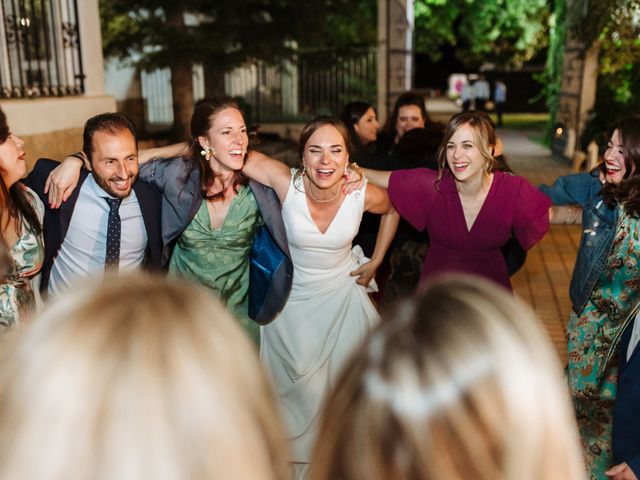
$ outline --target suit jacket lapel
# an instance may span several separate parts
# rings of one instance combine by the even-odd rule
[[[139,179],[133,184],[133,189],[136,194],[136,197],[141,210],[146,232],[150,243],[153,233],[157,227],[153,223],[153,216],[150,214],[154,211],[154,206],[151,200],[145,195],[143,191]]]
[[[189,181],[185,182],[185,186],[184,189],[185,193],[189,195],[190,207],[188,214],[188,219],[189,223],[193,220],[202,202],[202,196],[200,190],[200,174],[198,169],[194,168],[189,173]]]

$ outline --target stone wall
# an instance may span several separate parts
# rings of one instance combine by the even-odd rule
[[[79,151],[82,147],[82,128],[74,128],[20,137],[25,141],[24,149],[26,153],[26,161],[29,172],[37,159],[44,157],[57,160],[61,160],[70,153]]]

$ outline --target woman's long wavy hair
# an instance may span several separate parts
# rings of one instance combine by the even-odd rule
[[[0,208],[5,209],[9,212],[6,221],[6,228],[13,222],[18,236],[21,232],[21,227],[23,218],[27,223],[31,230],[39,234],[42,232],[42,226],[35,211],[29,202],[24,192],[22,184],[17,182],[8,187],[0,177]],[[0,144],[10,140],[10,132],[4,112],[0,108]]]
[[[617,129],[623,149],[623,154],[626,171],[622,181],[618,184],[606,183],[601,190],[601,194],[606,205],[610,208],[614,208],[616,204],[624,202],[624,208],[629,215],[637,218],[640,217],[640,116],[625,117],[614,124],[609,133],[609,139]],[[606,174],[606,163],[602,162],[598,168],[602,175]]]
[[[493,170],[495,162],[494,155],[494,150],[496,143],[496,136],[494,124],[490,118],[486,113],[477,111],[460,112],[453,116],[450,120],[445,129],[444,136],[437,153],[437,159],[439,171],[438,182],[443,178],[445,171],[450,171],[447,161],[447,145],[451,138],[461,126],[468,124],[472,129],[475,143],[483,158],[485,172],[489,173]]]
[[[539,321],[529,307],[486,280],[457,275],[430,282],[417,296],[399,303],[372,332],[346,366],[325,404],[319,435],[311,462],[311,480],[463,480],[585,480],[576,424],[560,363]]]
[[[215,116],[220,112],[228,108],[236,109],[241,112],[239,105],[233,98],[226,96],[219,96],[203,99],[197,102],[194,107],[194,111],[191,120],[191,158],[192,165],[197,166],[200,172],[200,186],[201,192],[204,198],[209,198],[208,189],[214,182],[216,177],[215,173],[211,170],[209,163],[205,156],[201,154],[202,148],[198,140],[198,136],[206,136],[213,123]],[[249,180],[241,171],[237,171],[234,176],[233,187],[236,191],[238,186],[247,184]]]

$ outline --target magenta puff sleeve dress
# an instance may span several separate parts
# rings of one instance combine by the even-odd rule
[[[425,168],[395,171],[391,174],[388,190],[392,203],[400,215],[420,231],[426,230],[429,234],[430,244],[421,274],[421,282],[434,275],[447,272],[467,273],[482,276],[511,289],[507,267],[501,249],[513,233],[522,247],[527,250],[537,243],[549,229],[548,211],[551,204],[551,200],[522,177],[495,171],[493,181],[484,203],[472,227],[468,231],[454,177],[447,170],[441,181],[437,182],[437,172]]]

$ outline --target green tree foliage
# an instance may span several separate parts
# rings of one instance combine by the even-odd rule
[[[587,2],[575,0],[569,4],[567,22],[568,31],[577,38],[587,47],[597,42],[599,49],[599,73],[596,94],[596,100],[592,115],[581,138],[583,148],[594,138],[602,143],[602,134],[618,119],[626,115],[640,113],[640,4],[635,0],[603,0]]]
[[[549,41],[545,71],[540,75],[536,79],[543,84],[543,89],[541,93],[549,110],[549,122],[547,132],[547,139],[550,144],[555,131],[557,115],[559,108],[559,96],[562,85],[563,66],[566,29],[566,0],[556,0],[554,3],[554,9],[550,18]]]
[[[150,69],[166,66],[174,55],[193,62],[214,61],[224,69],[252,60],[274,61],[294,52],[291,47],[294,43],[300,46],[350,45],[354,43],[375,44],[376,26],[375,2],[370,0],[358,0],[358,7],[348,0],[240,0],[215,2],[208,0],[100,0],[104,54],[132,60],[137,64]],[[168,15],[176,11],[189,15],[187,25],[168,25]]]
[[[440,47],[446,44],[457,45],[456,56],[472,69],[486,62],[518,67],[532,58],[541,49],[547,46],[549,9],[547,0],[415,0],[415,9],[416,51],[424,53],[428,53],[435,62],[439,59]]]
[[[342,47],[356,43],[375,44],[376,28],[376,0],[233,0],[227,1],[193,0],[100,0],[103,45],[105,56],[118,58],[134,64],[146,70],[167,67],[171,68],[174,111],[177,136],[185,137],[193,100],[190,76],[191,66],[200,63],[220,75],[234,67],[259,60],[274,63],[295,53],[298,48],[327,46]]]

